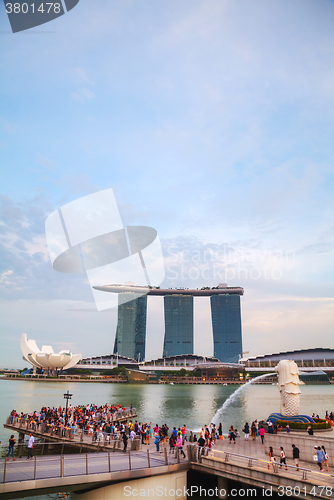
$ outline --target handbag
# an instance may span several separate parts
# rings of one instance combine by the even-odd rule
[[[318,461],[318,456],[314,454],[313,456],[313,460],[316,461]]]

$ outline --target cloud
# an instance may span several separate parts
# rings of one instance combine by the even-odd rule
[[[13,272],[12,270],[8,270],[3,272],[0,278],[0,283],[4,283],[6,285],[12,284],[12,282],[7,278],[13,274]]]
[[[17,203],[5,196],[0,196],[0,215],[2,222],[2,229],[0,239],[0,251],[2,256],[0,264],[0,273],[6,273],[11,270],[10,279],[0,281],[0,294],[3,299],[16,300],[29,296],[31,299],[38,298],[49,300],[53,298],[62,298],[71,297],[93,299],[85,275],[68,275],[54,272],[50,263],[45,236],[45,219],[54,209],[46,199],[37,198]]]
[[[3,131],[8,134],[16,134],[18,130],[18,125],[14,123],[9,121],[6,119],[2,117],[0,117],[0,125]]]
[[[82,103],[88,102],[94,99],[95,95],[93,91],[86,87],[81,87],[76,91],[71,93],[72,98],[77,102]]]
[[[37,153],[37,160],[39,164],[40,165],[45,168],[51,171],[54,171],[57,164],[56,162],[48,158],[41,155],[42,154]]]
[[[78,85],[86,84],[87,85],[94,85],[95,82],[90,78],[88,77],[87,70],[81,67],[77,67],[73,69],[74,77],[74,82]]]

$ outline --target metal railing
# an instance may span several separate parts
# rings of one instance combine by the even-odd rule
[[[277,461],[272,461],[265,459],[232,453],[228,451],[224,451],[211,449],[194,445],[190,445],[190,451],[191,461],[202,463],[202,457],[206,457],[230,463],[233,465],[240,465],[246,468],[250,469],[255,466],[267,470],[271,470],[276,474],[286,471],[297,473],[300,472],[299,476],[302,476],[302,480],[310,479],[310,475],[313,474],[318,479],[320,476],[325,477],[330,480],[334,479],[334,475],[327,472],[320,472],[320,470],[314,470],[299,466],[280,463]]]
[[[74,436],[89,435],[88,429],[76,427],[74,435],[71,428],[57,427],[59,426],[51,424],[47,421],[42,421],[38,419],[34,420],[25,416],[8,416],[6,420],[6,425],[14,427],[17,432],[24,431],[38,432],[44,434],[49,434],[56,437],[63,437],[74,440]],[[137,415],[135,408],[115,412],[107,417],[106,421],[110,424],[114,424],[123,419],[134,417]],[[96,423],[100,422],[101,420],[94,419]],[[107,433],[103,431],[103,435],[107,435]],[[115,434],[109,434],[109,436],[113,436]]]
[[[15,417],[11,415],[9,415],[6,420],[6,425],[14,425],[19,424],[19,428],[28,428],[28,427],[34,430],[32,426],[47,425],[47,422],[41,421],[37,418],[36,420],[32,421],[27,417],[31,417],[31,415],[25,415],[22,417],[19,415]],[[111,423],[115,423],[121,419],[137,416],[136,408],[127,408],[124,410],[118,410],[106,416],[105,421]],[[102,420],[102,418],[95,418],[96,423],[97,422]]]
[[[110,452],[95,453],[94,455],[86,453],[73,455],[65,455],[62,453],[56,457],[44,456],[43,457],[37,456],[35,446],[33,450],[34,456],[32,459],[18,459],[14,462],[4,460],[0,462],[0,474],[2,472],[2,483],[27,481],[31,480],[59,478],[76,476],[126,471],[166,466],[180,462],[179,450],[176,448],[176,458],[168,456],[167,448],[163,449],[162,453],[157,452],[153,452],[148,449],[144,452],[135,452],[130,450],[120,454],[114,455]],[[51,443],[54,445],[59,443]]]
[[[102,450],[113,452],[123,450],[124,446],[124,442],[122,438],[112,435],[113,439],[107,440],[104,438],[99,438],[95,441],[68,441],[64,440],[58,441],[48,441],[45,439],[40,439],[36,438],[34,444],[34,454],[40,456],[81,453],[87,451],[87,449],[91,452],[98,452]],[[14,445],[14,458],[21,458],[27,456],[27,446],[28,440],[24,440]],[[128,437],[127,448],[133,451],[141,451],[142,447],[140,436],[135,436],[132,440]],[[0,457],[3,458],[7,457],[9,447],[4,445],[0,447]],[[94,448],[90,447],[93,443]],[[9,457],[13,457],[11,453]]]

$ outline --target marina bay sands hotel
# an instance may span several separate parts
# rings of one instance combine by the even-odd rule
[[[237,363],[242,355],[242,336],[240,302],[240,297],[244,291],[242,287],[227,287],[227,284],[220,284],[216,287],[196,289],[165,289],[127,285],[94,286],[97,290],[114,293],[118,293],[118,321],[114,349],[114,353],[141,361],[145,359],[146,326],[147,306],[147,295],[164,296],[164,308],[165,328],[163,352],[163,356],[187,355],[194,354],[194,324],[193,305],[194,297],[210,297],[214,348],[214,356],[222,362]],[[129,293],[133,295],[133,299],[129,297]]]

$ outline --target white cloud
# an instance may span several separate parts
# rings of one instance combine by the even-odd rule
[[[4,283],[6,285],[13,283],[7,278],[13,274],[13,272],[12,270],[8,270],[8,271],[3,272],[0,278],[0,283]]]
[[[74,100],[81,103],[89,102],[95,98],[95,95],[93,91],[86,87],[82,87],[75,91],[76,92],[71,92],[71,95]]]

